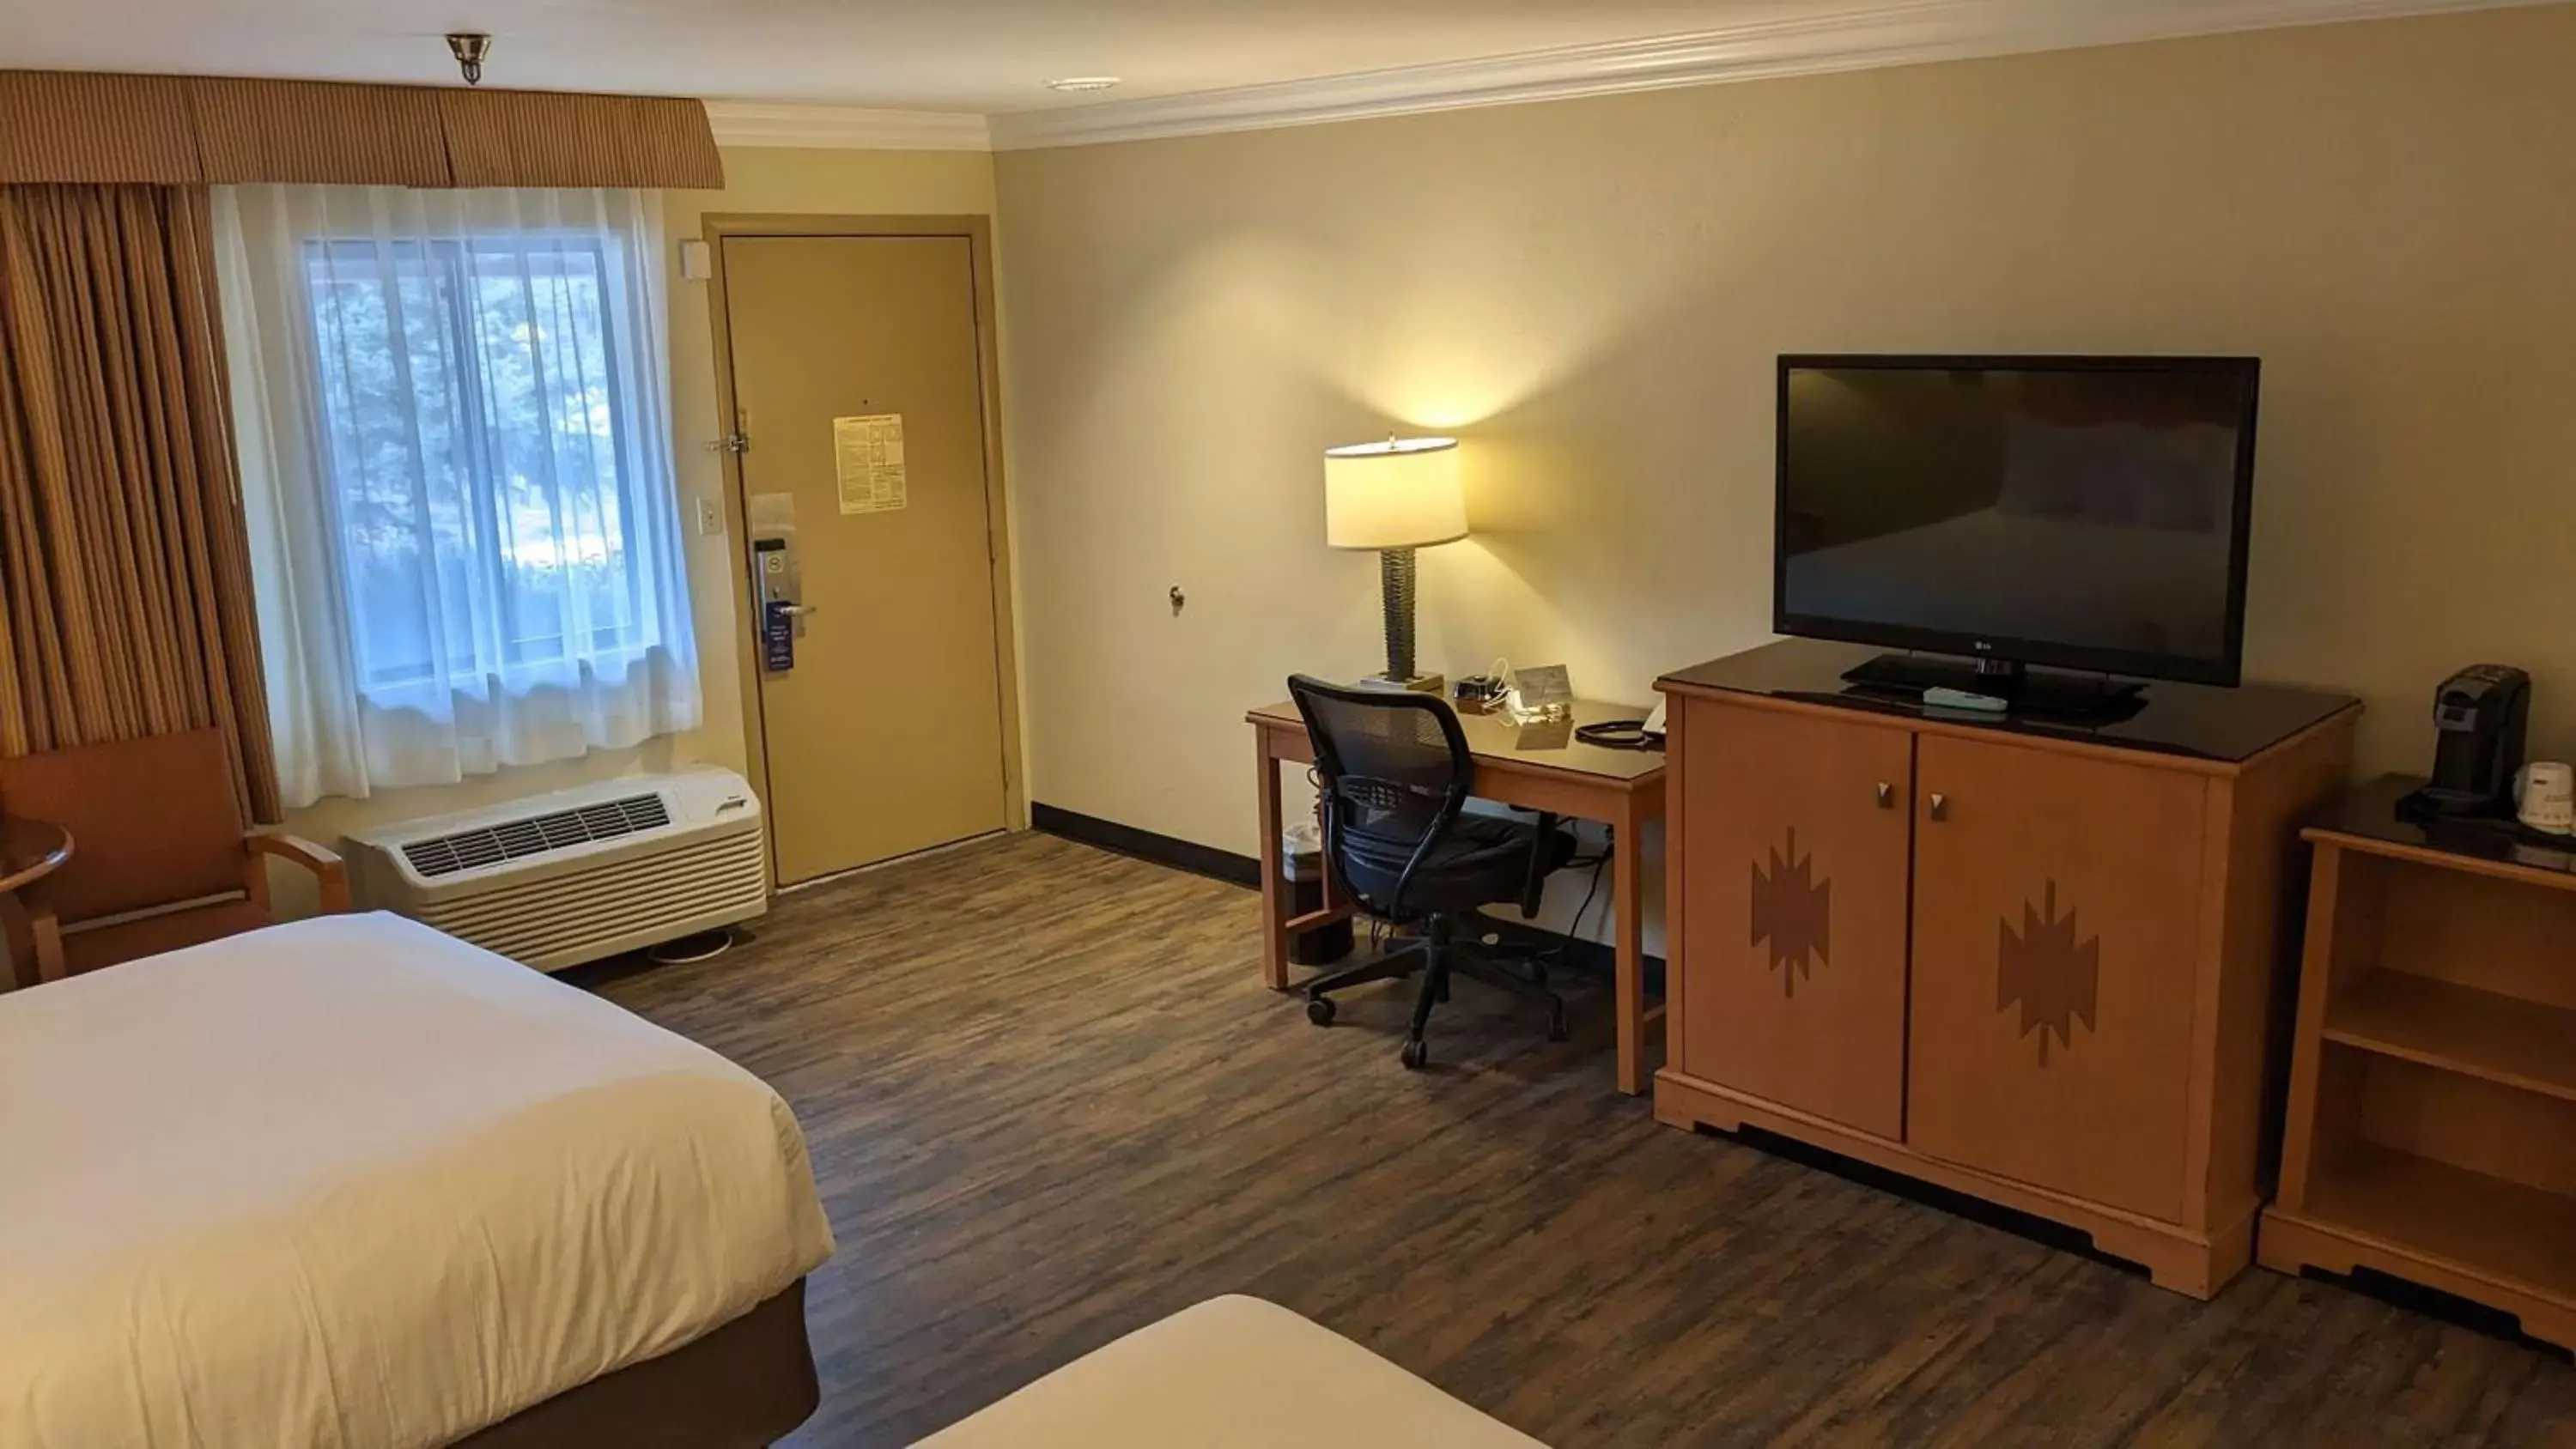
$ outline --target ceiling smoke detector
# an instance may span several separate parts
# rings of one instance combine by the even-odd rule
[[[492,37],[486,33],[450,33],[444,37],[468,85],[478,85],[482,77],[483,62],[491,49]]]
[[[1079,93],[1105,91],[1121,83],[1120,78],[1112,76],[1077,76],[1050,80],[1045,83],[1050,89],[1067,93]]]

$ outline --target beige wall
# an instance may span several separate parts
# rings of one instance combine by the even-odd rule
[[[1318,450],[1398,429],[1451,428],[1466,436],[1475,538],[1423,554],[1424,665],[1469,673],[1500,651],[1520,662],[1568,661],[1583,693],[1644,701],[1658,673],[1767,639],[1773,356],[1788,350],[2252,352],[2266,359],[2248,638],[2248,677],[2347,687],[2368,696],[2364,765],[2397,768],[2428,755],[2427,694],[2454,665],[2495,657],[2538,675],[2537,750],[2576,748],[2576,7],[2553,6],[1000,157],[999,198],[1015,242],[1002,265],[1034,800],[1242,852],[1255,848],[1244,707],[1281,696],[1290,669],[1357,675],[1378,662],[1375,559],[1324,549]]]
[[[384,793],[365,801],[328,800],[292,817],[288,828],[326,842],[367,825],[467,808],[608,777],[702,761],[743,769],[747,751],[737,669],[741,626],[727,563],[732,536],[699,537],[688,524],[697,497],[721,498],[722,462],[701,445],[723,431],[717,419],[712,331],[706,285],[678,278],[677,242],[700,235],[700,217],[709,213],[990,215],[994,209],[992,158],[987,153],[730,148],[725,151],[726,190],[665,192],[675,461],[681,498],[705,703],[702,729],[628,750],[598,752],[577,760],[478,778],[461,785]],[[282,890],[301,886],[280,875]]]

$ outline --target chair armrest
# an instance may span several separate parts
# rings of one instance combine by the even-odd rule
[[[261,833],[247,836],[246,844],[253,853],[281,858],[307,869],[317,878],[321,910],[326,914],[346,913],[354,909],[346,866],[341,856],[328,848],[292,835]]]

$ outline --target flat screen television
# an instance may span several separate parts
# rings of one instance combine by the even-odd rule
[[[1774,630],[1781,633],[1953,655],[1978,662],[1963,682],[1935,669],[1889,661],[1855,675],[1863,683],[1951,683],[2010,698],[2033,684],[2023,664],[2231,686],[2239,682],[2259,360],[2218,357],[1790,356],[1779,358]]]

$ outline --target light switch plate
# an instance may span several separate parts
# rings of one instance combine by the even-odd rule
[[[686,281],[706,281],[711,275],[711,261],[709,244],[701,239],[684,239],[679,244],[681,278]]]
[[[724,530],[721,507],[716,499],[703,495],[698,495],[694,498],[696,530],[700,536],[714,536],[722,534]]]

